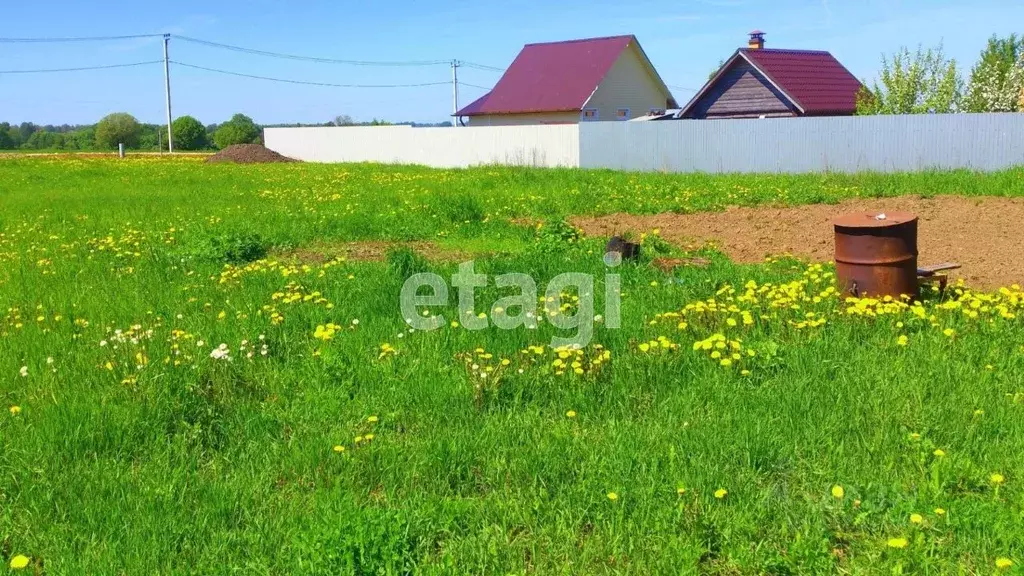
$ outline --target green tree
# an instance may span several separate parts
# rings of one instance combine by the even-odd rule
[[[12,138],[11,131],[12,128],[9,123],[5,122],[0,123],[0,150],[7,150],[14,149],[16,146],[14,139]]]
[[[92,150],[95,145],[95,128],[91,126],[87,126],[65,134],[65,149],[72,150]]]
[[[100,120],[95,129],[96,146],[101,149],[114,149],[122,142],[126,148],[135,148],[138,143],[141,128],[137,120],[128,113],[113,113]]]
[[[229,121],[224,123],[219,126],[214,134],[214,140],[217,147],[222,148],[235,144],[258,143],[260,139],[260,129],[251,118],[242,114],[235,114]]]
[[[173,121],[172,126],[173,141],[175,149],[187,151],[192,150],[200,150],[206,146],[206,130],[204,125],[195,118],[191,116],[181,116]]]
[[[32,150],[56,150],[63,149],[65,141],[64,135],[60,133],[41,130],[37,130],[31,134],[27,140],[21,146],[21,148]]]
[[[1024,38],[1012,34],[1007,38],[1000,38],[993,36],[988,42],[971,72],[964,108],[970,112],[997,112],[1024,111],[1020,101],[1024,88]]]
[[[18,142],[22,143],[26,142],[29,138],[35,131],[40,128],[31,122],[23,122],[18,126],[19,137]]]
[[[914,54],[904,47],[889,58],[883,56],[879,82],[875,82],[872,88],[864,88],[858,97],[857,114],[909,114],[950,113],[959,111],[962,94],[962,82],[954,59],[946,59],[941,45],[934,49],[923,50],[920,46]]]

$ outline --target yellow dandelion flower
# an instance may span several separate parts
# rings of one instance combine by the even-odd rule
[[[684,487],[677,487],[677,495],[681,495],[685,494],[686,490],[686,488]]]
[[[891,548],[901,549],[905,548],[908,544],[907,538],[890,538],[887,542],[887,546]]]
[[[939,516],[942,516],[946,514],[946,510],[942,508],[934,508],[934,513]]]
[[[333,451],[337,453],[341,453],[345,451],[345,447],[341,445],[336,445],[333,447]]]
[[[372,434],[367,434],[363,437],[366,442],[371,441],[374,437],[374,435]]]
[[[832,496],[837,499],[842,499],[845,495],[845,491],[843,487],[839,485],[834,485],[831,490]]]
[[[639,346],[639,350],[642,352],[646,352],[648,351],[650,347],[648,343],[641,343]]]
[[[29,565],[30,559],[26,556],[20,554],[13,557],[10,561],[10,568],[13,570],[20,570],[25,568]]]
[[[941,449],[937,449],[933,451],[933,455],[937,458],[940,458],[945,457],[946,453]]]
[[[998,485],[1004,483],[1005,479],[1003,475],[999,473],[994,473],[990,476],[990,480],[993,484]]]
[[[22,411],[21,407],[17,405],[12,405],[9,409],[11,416],[15,416],[19,415]]]
[[[905,335],[900,335],[897,339],[897,344],[900,346],[907,346],[909,341],[907,336]]]
[[[566,417],[572,419],[570,418],[574,418],[578,415],[577,414],[574,410],[570,410],[566,412]]]
[[[724,499],[728,493],[727,489],[722,488],[718,488],[714,493],[714,497],[717,499]]]
[[[376,423],[378,422],[378,418],[376,415],[372,415],[367,418],[367,422],[370,423]]]
[[[923,521],[923,516],[917,513],[912,513],[909,518],[911,523],[916,524],[921,524]]]
[[[998,569],[1003,570],[1012,567],[1014,564],[1014,562],[1008,558],[1002,557],[995,560],[995,565]]]
[[[947,328],[943,330],[943,334],[948,337],[953,337],[955,334],[955,330],[951,328]]]
[[[731,366],[733,360],[726,358],[720,360],[720,365],[723,367],[727,367]]]
[[[618,499],[618,494],[614,492],[611,492],[607,493],[607,498],[612,501],[614,501]]]

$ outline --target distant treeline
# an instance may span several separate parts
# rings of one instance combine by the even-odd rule
[[[29,122],[15,124],[0,121],[0,150],[44,150],[95,151],[116,149],[119,143],[124,143],[128,149],[147,151],[167,150],[167,130],[165,125],[141,123],[127,113],[114,113],[94,124],[74,125],[40,125]],[[263,127],[407,125],[417,127],[451,126],[450,122],[430,123],[400,122],[394,123],[376,119],[368,122],[356,122],[347,116],[338,116],[334,120],[322,123],[257,125],[250,117],[238,113],[226,122],[205,125],[191,116],[179,116],[172,124],[175,150],[215,150],[232,144],[260,142]]]

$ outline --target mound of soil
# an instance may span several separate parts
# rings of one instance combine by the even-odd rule
[[[286,157],[259,144],[240,144],[229,146],[206,159],[206,163],[236,163],[240,164],[259,163],[282,162],[295,162],[296,160]]]
[[[590,236],[608,236],[629,231],[640,233],[659,228],[665,239],[683,246],[707,243],[716,244],[736,262],[759,262],[769,255],[791,254],[816,261],[830,261],[834,256],[834,231],[832,220],[840,215],[857,211],[907,211],[919,216],[919,266],[950,261],[962,264],[963,268],[950,274],[963,278],[970,287],[988,289],[1024,282],[1024,236],[1020,232],[1020,223],[1024,218],[1024,198],[938,196],[930,198],[909,197],[849,200],[835,205],[814,205],[795,207],[736,207],[714,213],[641,215],[615,214],[606,216],[573,218],[572,222]]]

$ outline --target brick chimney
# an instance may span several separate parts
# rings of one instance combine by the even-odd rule
[[[749,33],[748,49],[755,50],[764,49],[764,37],[765,33],[759,30],[755,30]]]

